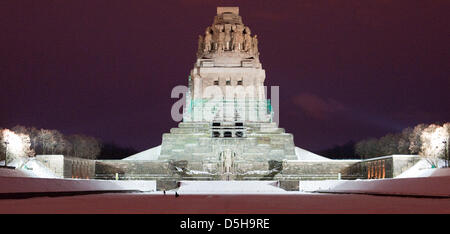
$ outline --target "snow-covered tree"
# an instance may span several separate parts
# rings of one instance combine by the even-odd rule
[[[415,126],[409,138],[410,144],[409,149],[411,154],[417,154],[421,151],[422,143],[421,137],[422,133],[428,126],[429,125],[423,124],[419,124]]]
[[[0,129],[0,151],[2,159],[4,160],[7,154],[8,163],[15,158],[22,157],[26,157],[33,156],[34,152],[31,148],[31,144],[30,137],[26,134],[20,133],[18,134],[8,129]]]
[[[42,154],[49,154],[54,144],[53,134],[51,130],[43,129],[41,129],[38,134],[38,144],[42,149]]]
[[[448,123],[443,126],[432,124],[423,130],[420,138],[422,143],[421,148],[420,155],[426,159],[433,167],[438,167],[438,162],[440,158],[445,158],[446,140],[447,142],[449,138]]]
[[[0,128],[0,161],[5,160],[6,146],[4,138],[3,133],[6,129]]]

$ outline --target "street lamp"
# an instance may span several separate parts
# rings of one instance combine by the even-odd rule
[[[441,143],[444,143],[445,147],[444,145],[444,151],[445,163],[445,167],[448,168],[449,166],[448,162],[449,164],[448,148],[448,140],[446,140]]]
[[[7,167],[7,161],[8,147],[9,142],[7,141],[4,142],[5,146],[5,167]]]

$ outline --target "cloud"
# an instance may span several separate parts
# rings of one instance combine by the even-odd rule
[[[328,98],[326,99],[320,97],[314,94],[308,93],[303,93],[294,97],[293,103],[298,106],[308,115],[314,118],[323,120],[328,118],[332,114],[336,112],[341,111],[346,109],[344,105],[333,99]]]

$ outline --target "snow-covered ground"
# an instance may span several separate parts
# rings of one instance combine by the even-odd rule
[[[390,195],[413,196],[423,196],[450,197],[450,169],[445,169],[435,169],[432,176],[426,177],[397,178],[389,179],[367,180],[335,180],[313,181],[300,181],[299,184],[300,191],[309,192],[322,192],[345,193],[371,194],[378,195]]]
[[[335,180],[313,181],[300,181],[299,184],[300,191],[297,193],[308,192],[360,193],[369,194],[398,195],[417,196],[431,196],[450,197],[450,169],[430,169],[428,163],[424,160],[422,160],[396,178],[392,179],[368,180]],[[56,179],[56,176],[41,163],[38,160],[32,159],[18,159],[8,164],[17,167],[16,170],[0,168],[0,193],[35,192],[59,192],[63,191],[124,190],[155,191],[156,187],[155,181],[113,181],[91,180]],[[181,181],[181,186],[177,189],[180,193],[199,194],[253,194],[292,193],[279,188],[276,181]],[[329,160],[325,158],[321,159],[315,156],[310,155],[309,160]],[[204,172],[192,171],[193,174],[200,174]]]
[[[32,177],[23,170],[16,170],[0,168],[0,194],[11,193],[37,192],[42,193],[50,192],[105,191],[118,191],[122,192],[136,190],[147,193],[113,193],[90,195],[62,197],[37,197],[30,199],[0,199],[0,213],[192,213],[339,213],[450,213],[450,169],[434,169],[431,174],[422,173],[418,164],[416,172],[408,171],[410,178],[401,178],[373,180],[360,180],[300,181],[299,186],[302,191],[295,192],[285,191],[278,187],[276,181],[182,181],[179,189],[166,192],[156,191],[156,183],[152,181],[114,181],[37,178]],[[34,163],[27,162],[22,164],[35,167]],[[307,193],[313,191],[320,191],[325,193]],[[33,168],[35,175],[40,173]],[[181,196],[174,196],[175,191]],[[383,196],[366,196],[371,195],[385,195]],[[438,196],[442,199],[433,198]],[[423,177],[414,177],[419,175]]]
[[[441,171],[439,169],[435,168],[431,168],[430,162],[429,164],[426,159],[422,159],[413,166],[395,178],[405,178],[422,177],[437,176],[437,171]],[[438,166],[440,167],[444,166],[444,162],[445,161],[441,160],[438,162]]]
[[[286,191],[278,187],[277,181],[181,181],[180,186],[177,191],[184,194],[230,194],[228,193],[237,194],[258,194],[262,193],[266,194],[277,193],[286,193]]]
[[[5,193],[32,193],[65,192],[75,192],[98,191],[156,191],[156,181],[123,180],[119,181],[109,180],[91,180],[69,179],[32,178],[28,177],[0,177],[0,194]],[[9,169],[1,169],[5,171]]]
[[[299,190],[305,192],[324,192],[347,193],[360,193],[365,194],[419,196],[431,196],[450,197],[450,168],[431,168],[430,164],[424,159],[422,159],[413,166],[395,178],[391,179],[367,180],[339,180],[299,181]],[[443,165],[443,161],[439,163]]]
[[[12,166],[16,168],[13,173],[11,170],[0,170],[0,176],[22,176],[26,177],[49,178],[60,178],[49,169],[43,164],[39,161],[34,158],[25,158],[19,157],[21,158],[15,158],[12,162],[8,162],[8,166]],[[0,165],[4,165],[4,161],[2,161]]]
[[[297,147],[295,147],[295,153],[297,157],[297,160],[301,160],[316,161],[326,161],[331,160],[331,159],[318,155],[304,149]]]
[[[12,169],[0,168],[0,193],[39,193],[52,192],[103,191],[129,191],[133,190],[138,191],[156,191],[156,181],[124,181],[90,180],[65,179],[59,178],[50,171],[47,167],[37,160],[33,158],[17,158],[7,165],[9,166],[13,166],[17,169]]]
[[[161,145],[149,149],[136,154],[135,154],[121,160],[157,160],[160,154],[161,150]]]

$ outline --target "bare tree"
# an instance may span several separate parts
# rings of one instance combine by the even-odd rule
[[[56,130],[50,130],[51,136],[50,141],[51,139],[50,145],[50,149],[52,154],[63,154],[63,153],[65,150],[66,144],[67,142],[63,134]]]
[[[356,154],[360,156],[364,159],[366,159],[376,157],[381,155],[379,148],[378,140],[375,138],[370,138],[370,139],[359,141],[355,146],[355,150]]]
[[[99,154],[100,154],[101,148],[101,143],[96,139],[92,137],[87,137],[86,142],[86,158],[91,159],[96,159]]]
[[[38,134],[38,143],[42,149],[42,154],[46,154],[50,153],[54,143],[53,144],[54,139],[53,138],[53,134],[51,130],[44,129],[40,129],[39,133]]]
[[[399,154],[410,154],[410,135],[412,134],[413,130],[413,128],[409,127],[404,129],[403,129],[399,137],[398,142],[397,150]]]
[[[378,150],[379,156],[391,155],[399,153],[398,152],[398,144],[400,136],[399,134],[392,134],[390,133],[382,137],[378,140]]]
[[[355,153],[362,158],[366,158],[367,154],[368,156],[367,145],[367,140],[361,140],[355,144]]]
[[[101,148],[101,143],[96,139],[95,138],[76,134],[77,135],[72,135],[67,138],[70,142],[72,146],[72,156],[77,157],[91,159],[95,159],[100,154]]]
[[[424,124],[420,124],[415,126],[409,138],[410,144],[409,149],[411,154],[418,154],[421,150],[422,143],[421,136],[424,129],[428,127],[428,125]]]

